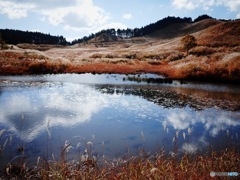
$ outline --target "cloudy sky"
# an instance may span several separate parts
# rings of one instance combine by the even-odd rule
[[[0,0],[0,28],[3,29],[7,28],[32,31],[39,31],[45,33],[49,33],[52,35],[62,35],[70,41],[98,31],[102,29],[111,28],[130,28],[141,27],[154,22],[168,16],[191,17],[194,19],[200,15],[206,14],[219,19],[233,19],[240,18],[240,0],[168,0],[123,0],[119,1],[115,0]]]

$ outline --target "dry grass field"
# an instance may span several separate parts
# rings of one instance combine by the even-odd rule
[[[83,73],[87,72],[98,73],[155,73],[164,75],[168,78],[179,79],[183,79],[202,80],[206,79],[214,81],[229,81],[240,82],[240,20],[224,22],[212,19],[208,19],[202,21],[190,24],[175,24],[145,37],[131,38],[126,39],[122,38],[118,38],[98,37],[84,44],[63,47],[59,46],[41,45],[21,44],[14,46],[7,50],[0,50],[0,75],[14,74],[35,74],[58,73]],[[181,39],[188,34],[193,35],[197,41],[197,46],[192,48],[187,52],[182,49]]]

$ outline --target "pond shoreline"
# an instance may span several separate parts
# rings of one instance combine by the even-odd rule
[[[37,74],[31,73],[12,73],[0,74],[0,76],[26,76],[47,75],[51,75],[70,74],[85,74],[100,75],[107,74],[112,75],[110,74],[129,75],[134,75],[153,74],[158,75],[164,77],[162,78],[155,79],[153,78],[148,78],[147,80],[143,80],[147,82],[162,84],[160,83],[171,83],[174,81],[178,81],[182,84],[187,83],[185,82],[198,83],[208,83],[219,84],[240,85],[240,79],[238,80],[234,80],[224,79],[212,77],[211,78],[207,77],[187,78],[169,78],[163,74],[154,72],[142,72],[144,71],[138,72],[127,72],[129,73],[121,72],[114,72],[105,71],[107,72],[88,71],[79,72],[71,72],[51,73],[35,73]],[[137,81],[137,79],[133,79],[133,81]]]

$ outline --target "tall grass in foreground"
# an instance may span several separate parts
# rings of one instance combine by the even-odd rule
[[[130,179],[135,180],[144,179],[210,179],[210,172],[235,172],[240,173],[240,156],[239,145],[231,146],[231,137],[227,129],[225,136],[227,144],[226,148],[223,150],[218,152],[210,149],[203,155],[191,153],[186,150],[182,156],[178,148],[179,131],[177,130],[173,138],[173,153],[169,154],[163,149],[159,150],[159,152],[151,155],[145,151],[146,141],[143,131],[141,131],[141,136],[143,144],[141,149],[139,149],[139,155],[135,156],[128,154],[122,158],[108,159],[104,157],[104,142],[102,142],[102,155],[94,153],[94,143],[95,136],[92,137],[93,143],[80,136],[76,136],[73,138],[77,140],[77,145],[78,155],[75,159],[67,157],[69,151],[72,147],[70,142],[66,141],[59,151],[60,151],[60,157],[58,160],[54,158],[50,159],[48,158],[49,142],[47,144],[47,158],[42,157],[38,157],[32,166],[28,163],[24,153],[24,145],[22,149],[18,148],[20,155],[14,157],[6,164],[4,169],[0,174],[0,179],[79,179],[83,180],[102,179],[107,180],[124,179]],[[0,154],[1,156],[8,142],[11,146],[12,136],[2,139],[2,135],[8,130],[4,129],[0,131],[0,140],[6,139],[3,144],[0,144]],[[183,139],[189,143],[193,129],[189,128],[187,132],[182,133]],[[47,128],[47,141],[51,140],[51,133],[49,127],[50,120],[48,121]],[[164,132],[169,130],[164,125]],[[22,120],[25,118],[22,114]],[[236,134],[236,138],[238,139],[238,134]],[[239,178],[239,176],[234,178]]]
[[[27,166],[27,163],[10,162],[7,166],[4,173],[1,174],[0,177],[4,179],[85,179],[142,179],[210,179],[210,172],[239,172],[240,166],[240,154],[235,150],[226,149],[221,152],[210,151],[205,155],[200,155],[184,154],[180,159],[176,159],[176,156],[167,155],[163,149],[158,153],[154,155],[149,155],[142,149],[138,156],[125,157],[116,159],[108,160],[103,157],[97,159],[93,156],[92,149],[93,145],[92,142],[87,142],[85,151],[85,155],[83,155],[78,159],[67,161],[66,157],[68,149],[72,144],[66,142],[64,146],[61,150],[61,160],[58,161],[54,160],[45,160],[39,157],[35,165],[30,167]],[[21,159],[23,157],[17,157]]]
[[[240,156],[233,151],[227,151],[227,150],[220,153],[213,152],[207,156],[202,156],[200,155],[196,156],[184,155],[177,163],[172,157],[168,157],[162,152],[154,156],[147,157],[135,156],[125,159],[118,159],[111,162],[106,161],[100,167],[98,163],[88,159],[88,160],[80,161],[82,160],[68,162],[46,161],[38,159],[36,166],[27,168],[25,163],[22,167],[15,165],[9,166],[6,170],[6,174],[1,177],[6,178],[47,179],[68,179],[66,178],[75,179],[210,179],[210,171],[221,172],[239,172],[240,162],[239,161]]]

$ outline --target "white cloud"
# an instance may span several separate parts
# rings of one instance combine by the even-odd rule
[[[127,27],[127,26],[121,23],[115,22],[111,22],[113,23],[108,23],[104,24],[101,26],[84,27],[74,27],[67,25],[64,26],[65,29],[68,30],[81,33],[84,34],[89,34],[98,32],[104,29],[108,29],[112,28],[117,29],[126,29]],[[78,36],[77,38],[79,38]]]
[[[9,19],[18,19],[22,18],[27,17],[27,13],[29,10],[34,8],[35,6],[31,4],[28,4],[24,3],[26,4],[19,3],[17,4],[13,2],[7,1],[2,1],[0,4],[0,12],[1,14],[5,14],[7,15]]]
[[[128,14],[130,13],[126,14],[123,14],[122,18],[128,20],[132,18],[132,14]]]
[[[0,4],[0,14],[6,14],[10,19],[27,17],[29,12],[39,15],[39,20],[43,22],[47,22],[52,25],[64,28],[65,30],[77,32],[81,32],[84,34],[89,34],[93,32],[97,32],[97,30],[101,30],[105,28],[126,28],[126,25],[116,22],[110,22],[110,17],[107,12],[103,9],[95,4],[94,4],[93,0],[70,0],[66,1],[52,0],[51,1],[47,0],[36,1],[28,0],[3,0]]]
[[[66,9],[62,8],[58,8],[60,9],[48,10],[42,10],[41,13],[42,14],[45,16],[43,19],[45,18],[49,23],[56,26],[57,25],[58,25],[63,22],[63,18],[66,12],[63,11]]]
[[[103,29],[108,29],[112,28],[117,29],[126,29],[127,27],[127,26],[121,23],[115,22],[111,22],[113,23],[109,23],[102,26],[96,29],[96,31],[99,31]]]
[[[236,12],[240,12],[240,1],[238,0],[222,0],[222,4],[226,6],[231,10],[229,11]]]
[[[45,9],[40,11],[40,13],[44,15],[49,22],[50,24],[55,25],[63,24],[67,26],[77,28],[98,26],[103,24],[106,23],[109,18],[104,11],[104,10],[97,6],[91,1],[93,0],[78,0],[78,3],[74,6],[61,7],[52,9]]]
[[[34,4],[37,8],[38,9],[52,9],[62,7],[66,7],[72,5],[70,6],[75,6],[79,0],[69,0],[65,1],[61,0],[4,0],[6,1],[10,1],[16,4]]]
[[[232,12],[240,12],[240,1],[238,0],[207,0],[209,1],[201,0],[172,0],[172,5],[178,9],[182,9],[193,10],[197,8],[201,8],[207,11],[210,10],[212,10],[212,7],[222,6],[228,8],[229,11]],[[239,14],[236,14],[237,19],[239,16]]]
[[[61,7],[53,9],[45,9],[40,12],[40,13],[44,15],[46,20],[51,24],[56,26],[59,25],[63,25],[65,30],[77,32],[79,32],[83,34],[87,34],[94,33],[103,29],[113,28],[117,29],[120,28],[122,29],[127,27],[124,24],[116,22],[109,22],[110,18],[107,13],[103,9],[98,6],[95,5],[92,0],[77,0],[76,6]]]
[[[177,8],[180,9],[185,9],[192,10],[198,7],[197,3],[195,3],[190,0],[173,0],[172,4]]]

